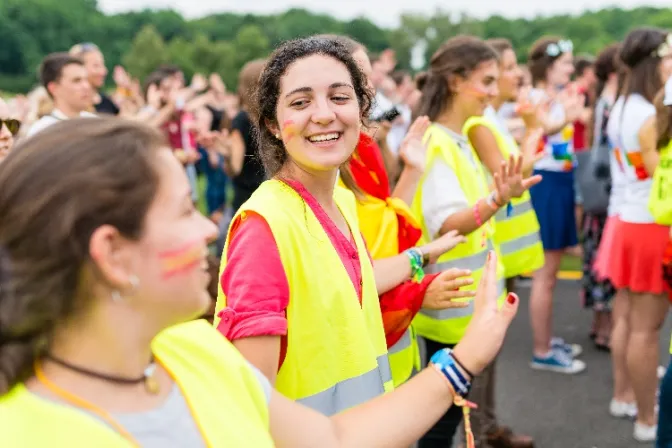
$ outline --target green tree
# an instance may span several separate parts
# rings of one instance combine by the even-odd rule
[[[238,33],[233,43],[235,49],[237,66],[242,67],[242,65],[251,60],[267,56],[269,52],[269,40],[258,26],[254,25],[245,25]]]
[[[160,65],[169,61],[169,53],[164,41],[156,29],[153,25],[147,25],[141,29],[135,38],[128,53],[123,57],[123,62],[129,73],[138,78],[143,79],[153,71]]]

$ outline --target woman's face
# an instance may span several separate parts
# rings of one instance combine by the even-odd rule
[[[493,60],[482,62],[472,71],[466,79],[458,79],[455,86],[450,89],[456,93],[454,99],[453,107],[458,107],[467,117],[474,116],[479,116],[483,114],[486,108],[497,96],[499,92],[498,87],[499,69],[497,61]]]
[[[499,95],[505,101],[514,101],[517,99],[521,84],[522,76],[522,72],[518,64],[515,52],[511,49],[507,49],[502,53],[500,61],[500,71],[498,83]]]
[[[550,86],[557,87],[564,87],[570,82],[571,76],[574,72],[573,56],[573,52],[565,52],[560,55],[551,65],[547,71],[547,82]]]
[[[161,327],[170,325],[201,316],[209,307],[212,302],[207,290],[210,279],[207,260],[209,243],[218,235],[216,226],[195,209],[191,196],[190,186],[182,166],[168,149],[161,149],[156,156],[156,170],[159,176],[158,190],[145,218],[143,236],[137,241],[121,240],[116,250],[102,250],[104,240],[94,232],[90,246],[93,260],[101,259],[97,252],[114,253],[105,265],[113,266],[121,259],[126,277],[135,276],[138,280],[137,287],[124,290],[122,303],[151,318]],[[123,283],[124,278],[118,280]]]
[[[7,125],[4,120],[11,119],[10,109],[6,103],[0,97],[0,120],[2,120],[2,124],[0,124],[0,163],[6,158],[14,143],[14,136]]]
[[[100,89],[104,85],[108,72],[103,55],[100,51],[91,51],[84,54],[83,59],[88,75],[89,83],[96,89]]]
[[[357,145],[360,129],[360,108],[349,71],[343,63],[331,57],[322,55],[312,55],[296,61],[290,65],[280,80],[280,89],[276,111],[277,124],[270,127],[271,131],[281,138],[291,161],[306,172],[317,173],[331,171],[335,172],[338,167],[347,161]]]
[[[672,76],[672,54],[667,54],[669,55],[662,57],[659,67],[660,72],[661,80],[663,84]]]

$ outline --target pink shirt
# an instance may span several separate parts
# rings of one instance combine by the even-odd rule
[[[281,336],[280,364],[282,364],[286,351],[287,320],[286,311],[289,301],[289,286],[277,245],[269,225],[262,216],[252,212],[245,212],[232,224],[227,255],[227,264],[219,281],[227,300],[227,307],[218,313],[221,319],[217,329],[231,341],[238,339],[257,336]],[[297,181],[284,181],[297,192],[311,209],[324,229],[337,252],[355,288],[361,305],[362,296],[362,277],[358,251],[352,239],[346,238],[310,193]]]

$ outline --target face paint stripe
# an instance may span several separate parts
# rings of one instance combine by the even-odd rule
[[[295,126],[293,121],[292,119],[284,121],[282,127],[281,132],[283,139],[283,141],[287,142],[293,138],[298,134]]]
[[[159,255],[162,270],[164,278],[189,270],[200,263],[203,257],[203,250],[201,241],[196,241],[177,249],[165,252]]]

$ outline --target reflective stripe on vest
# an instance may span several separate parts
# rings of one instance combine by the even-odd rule
[[[483,268],[487,259],[487,252],[493,249],[492,243],[488,242],[488,249],[476,254],[434,264],[427,267],[426,271],[429,273],[439,273],[452,268],[467,269],[473,271],[475,271]]]
[[[467,307],[461,308],[454,308],[439,310],[420,309],[420,313],[433,319],[442,320],[452,319],[470,316],[472,315],[475,309],[474,301],[470,300]],[[503,278],[497,281],[497,297],[499,297],[505,292],[505,282]]]
[[[326,390],[305,398],[298,399],[297,402],[309,407],[327,416],[331,416],[370,400],[384,393],[384,383],[392,380],[389,362],[387,355],[377,357],[378,367],[360,376],[342,381],[330,388]]]
[[[411,346],[411,334],[410,329],[407,328],[405,332],[402,336],[393,346],[388,349],[388,354],[393,354],[398,353]]]
[[[515,217],[520,216],[529,211],[533,210],[533,208],[530,200],[529,200],[513,205],[511,215],[507,216],[506,206],[504,207],[497,212],[495,216],[496,220],[504,221]]]
[[[524,249],[539,243],[540,240],[538,232],[534,232],[534,233],[522,236],[513,240],[508,241],[500,244],[500,250],[503,255],[508,255]]]

